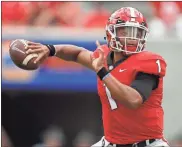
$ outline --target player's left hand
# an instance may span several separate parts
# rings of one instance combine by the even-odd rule
[[[96,41],[97,49],[97,50],[99,54],[99,56],[97,57],[93,55],[91,55],[92,66],[96,73],[103,67],[104,67],[104,52],[98,40]]]

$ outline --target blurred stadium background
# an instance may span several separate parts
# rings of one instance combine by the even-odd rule
[[[54,57],[50,58],[44,62],[38,70],[34,71],[25,71],[18,68],[13,64],[9,56],[9,41],[20,38],[42,43],[53,44],[67,43],[85,47],[90,50],[96,49],[95,42],[96,38],[104,44],[105,27],[105,23],[110,14],[115,10],[124,6],[131,6],[140,10],[147,18],[151,32],[149,39],[147,49],[161,54],[168,61],[168,68],[165,80],[163,105],[165,112],[165,135],[172,145],[180,145],[182,142],[182,123],[181,110],[182,100],[181,79],[182,71],[181,67],[182,43],[182,2],[2,2],[2,98],[2,141],[3,145],[20,147],[41,147],[48,145],[55,147],[59,146],[76,147],[86,147],[97,141],[103,134],[101,112],[101,105],[97,94],[96,79],[94,72],[88,70],[77,64],[61,60]]]

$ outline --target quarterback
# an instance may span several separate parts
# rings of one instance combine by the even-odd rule
[[[96,41],[97,49],[93,52],[81,47],[67,44],[57,45],[46,45],[29,41],[28,40],[27,54],[38,53],[38,58],[34,61],[40,63],[50,56],[55,56],[64,60],[76,62],[96,72],[98,85],[98,92],[102,105],[102,113],[104,131],[104,135],[99,142],[93,145],[93,147],[137,147],[156,146],[158,147],[169,146],[163,135],[163,109],[161,105],[163,97],[163,79],[166,73],[166,62],[160,55],[146,50],[147,37],[149,33],[147,22],[142,14],[134,8],[130,7],[124,7],[114,12],[108,19],[106,26],[106,37],[107,44],[103,45],[100,45],[99,41]]]

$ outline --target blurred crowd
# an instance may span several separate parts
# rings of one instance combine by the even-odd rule
[[[65,147],[67,143],[66,136],[63,130],[60,128],[56,126],[50,126],[44,131],[40,134],[41,141],[36,143],[35,145],[31,146],[32,147]],[[80,130],[82,131],[78,132],[75,138],[70,144],[72,144],[73,147],[88,147],[95,143],[96,139],[95,135],[91,132],[86,130]],[[2,147],[14,147],[4,128],[2,126]]]
[[[151,31],[151,35],[154,37],[162,37],[166,35],[173,37],[175,36],[179,38],[182,38],[182,2],[178,1],[179,2],[171,1],[166,1],[156,2],[152,1],[154,2],[150,2],[153,9],[153,17],[150,22],[149,26]]]
[[[2,2],[2,26],[9,25],[21,25],[42,26],[46,27],[50,26],[69,27],[103,28],[105,25],[108,18],[112,12],[112,9],[109,9],[113,3],[109,2],[40,2],[25,2]],[[152,1],[154,2],[148,2],[142,5],[138,3],[139,6],[136,5],[136,8],[140,9],[140,7],[149,7],[149,10],[145,12],[141,10],[141,12],[145,14],[150,14],[147,17],[151,31],[152,36],[156,37],[160,37],[166,35],[172,36],[174,32],[178,37],[182,38],[182,2],[168,2],[162,1],[158,2]],[[119,2],[121,3],[115,8],[117,9],[123,6],[123,2]]]
[[[65,135],[63,130],[60,128],[56,126],[50,126],[44,131],[40,137],[42,138],[40,143],[38,143],[32,146],[33,147],[62,147],[66,145],[66,135]],[[95,137],[93,133],[89,131],[85,130],[80,130],[82,131],[78,132],[75,138],[71,143],[73,147],[87,147],[91,146],[94,142],[95,141]]]
[[[102,27],[104,26],[106,21],[110,14],[107,10],[102,7],[103,6],[103,2],[92,2],[93,11],[89,11],[89,13],[85,13],[85,12],[82,8],[82,4],[79,2],[43,2],[39,1],[41,2],[2,2],[2,24],[5,25],[13,24],[14,25],[26,25],[45,26],[49,26],[72,27],[78,27],[82,26],[87,27]]]

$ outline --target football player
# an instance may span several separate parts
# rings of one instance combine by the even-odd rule
[[[147,38],[149,32],[146,20],[142,14],[134,8],[130,7],[124,7],[114,12],[108,20],[106,27],[106,35],[107,45],[101,45],[96,40],[97,48],[94,52],[92,52],[84,48],[72,45],[45,45],[33,42],[28,42],[27,54],[33,53],[37,53],[40,55],[34,62],[41,62],[50,56],[55,56],[62,59],[79,63],[89,68],[97,73],[98,89],[98,93],[100,97],[102,105],[102,114],[104,130],[104,136],[100,141],[93,145],[93,147],[105,146],[122,147],[134,147],[157,146],[169,146],[163,135],[163,109],[161,105],[163,97],[163,81],[166,71],[166,62],[160,55],[150,52],[145,49]]]

